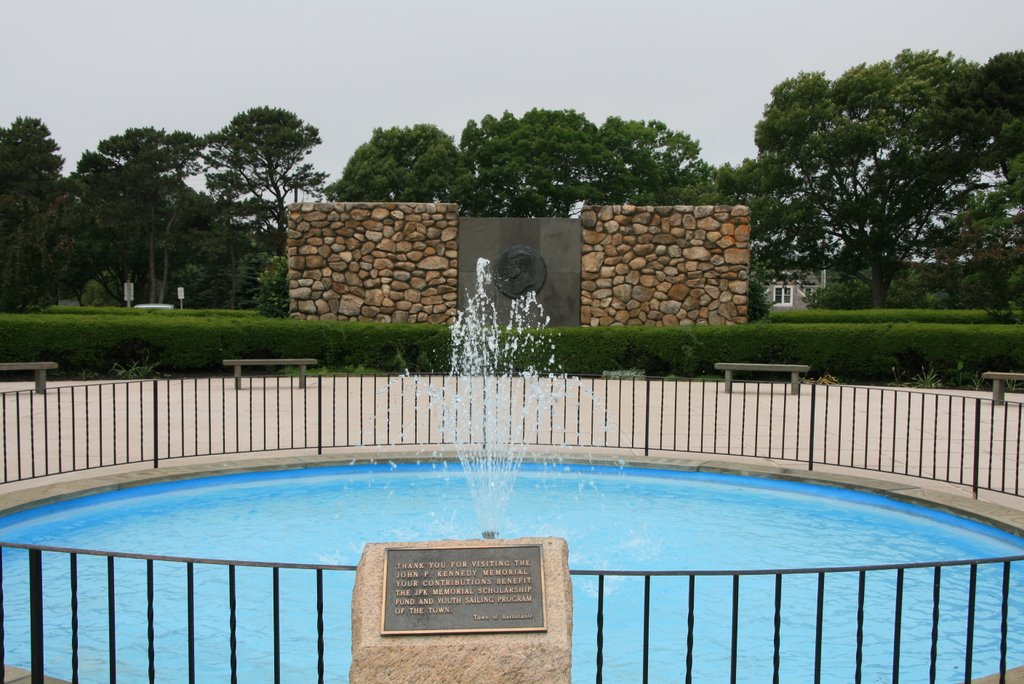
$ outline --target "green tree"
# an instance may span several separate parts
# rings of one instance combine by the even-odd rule
[[[626,120],[611,116],[599,127],[574,110],[532,110],[518,118],[506,111],[501,118],[486,115],[479,123],[470,120],[461,135],[460,150],[468,174],[457,196],[467,214],[503,216],[566,216],[574,214],[584,204],[672,204],[705,202],[714,195],[711,167],[699,158],[700,145],[685,133],[672,131],[663,122]]]
[[[958,217],[954,223],[958,230],[956,238],[951,244],[939,252],[941,271],[945,282],[956,288],[956,300],[961,306],[984,309],[997,318],[1004,319],[1012,316],[1015,309],[1024,311],[1024,258],[1024,223],[1019,205],[1008,199],[1007,185],[974,195],[965,212]]]
[[[995,174],[995,185],[1006,184],[1013,185],[1021,180],[1020,170],[1014,171],[1013,164],[1020,164],[1020,157],[1024,150],[1024,51],[997,54],[980,68],[977,78],[967,92],[965,106],[973,105],[980,110],[981,118],[980,123],[988,137],[987,155],[982,168]],[[1021,194],[1016,195],[1018,207],[1022,205]]]
[[[618,117],[609,117],[601,126],[598,134],[604,156],[597,168],[595,181],[599,194],[595,199],[604,204],[674,205],[703,203],[712,178],[712,167],[701,159],[699,143],[683,132],[672,131],[663,122],[624,120]]]
[[[61,173],[64,161],[59,154],[59,146],[52,138],[48,127],[39,119],[19,116],[8,128],[0,127],[0,188],[5,194],[29,198],[46,199],[58,193],[62,178]]]
[[[253,251],[246,254],[240,259],[234,276],[237,290],[235,297],[235,306],[240,309],[251,309],[258,308],[258,299],[261,286],[260,278],[263,272],[269,268],[275,259],[275,255],[260,251]]]
[[[191,133],[146,127],[130,129],[99,142],[96,150],[83,153],[74,176],[79,194],[83,223],[81,259],[92,263],[91,277],[105,286],[112,295],[119,296],[119,282],[143,278],[146,301],[163,302],[166,297],[174,243],[184,215],[195,200],[196,192],[185,182],[201,170],[200,157],[201,140]]]
[[[978,160],[985,146],[985,133],[977,124],[977,114],[961,100],[965,88],[975,77],[977,66],[947,54],[905,51],[891,61],[854,67],[832,82],[821,73],[804,73],[777,85],[754,134],[759,151],[758,160],[719,175],[728,182],[744,184],[752,196],[762,256],[774,266],[799,270],[825,267],[863,281],[870,286],[873,306],[883,306],[893,277],[910,261],[932,258],[950,236],[946,220],[963,207],[970,192],[979,186]]]
[[[957,283],[949,283],[937,261],[912,263],[894,278],[887,297],[887,305],[892,308],[903,309],[947,309],[960,307]]]
[[[19,117],[8,127],[0,127],[0,245],[0,310],[16,311],[56,302],[58,294],[58,283],[63,274],[70,245],[64,222],[67,194],[61,172],[64,162],[47,126],[38,118]]]
[[[255,286],[255,273],[251,276],[252,285],[242,276],[243,269],[241,265],[251,254],[259,253],[260,265],[270,257],[265,254],[263,241],[258,238],[259,231],[241,198],[230,193],[230,188],[213,188],[210,196],[210,212],[208,229],[202,237],[204,251],[215,256],[216,262],[208,262],[211,275],[224,295],[218,301],[231,309],[251,307],[251,294],[243,294],[243,289]]]
[[[303,161],[321,141],[317,128],[304,122],[293,113],[286,110],[264,106],[250,109],[235,116],[227,126],[209,136],[205,157],[211,169],[207,174],[207,184],[212,193],[239,198],[244,210],[270,249],[284,255],[286,241],[287,205],[299,191],[319,198],[327,174],[315,170],[311,164]]]
[[[245,217],[237,217],[235,211],[240,207],[229,198],[215,197],[202,193],[197,195],[187,217],[188,230],[182,232],[177,244],[175,267],[170,278],[170,284],[186,286],[186,306],[193,308],[237,308],[236,298],[238,290],[237,266],[239,259],[258,248],[251,227],[245,223]]]
[[[487,114],[479,123],[470,120],[461,135],[460,150],[468,173],[467,186],[459,195],[463,211],[468,215],[536,217],[568,216],[583,203],[592,203],[600,195],[596,188],[597,168],[603,157],[598,128],[583,115],[572,110],[552,110],[532,109],[519,118],[506,111],[500,119]]]
[[[826,286],[816,289],[808,298],[808,307],[814,309],[866,309],[871,308],[871,291],[867,284],[859,279],[840,275],[831,279]]]
[[[1014,314],[1015,309],[1024,311],[1024,169],[1024,51],[997,54],[978,70],[976,77],[961,91],[962,106],[974,108],[977,116],[975,128],[987,138],[985,148],[978,161],[985,186],[972,195],[966,209],[949,224],[956,232],[956,239],[939,253],[940,276],[956,302],[964,306],[987,309],[994,317],[1005,319],[1024,314]]]
[[[748,281],[748,313],[747,317],[749,322],[755,322],[766,319],[769,315],[771,308],[766,285],[758,274],[752,272]]]
[[[461,184],[460,177],[464,174],[459,153],[453,138],[434,125],[418,124],[411,127],[375,128],[368,142],[359,146],[344,168],[341,178],[327,187],[324,192],[329,199],[347,201],[453,202],[455,188]]]

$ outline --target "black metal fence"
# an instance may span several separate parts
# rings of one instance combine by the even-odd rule
[[[415,448],[451,445],[438,409],[445,396],[507,393],[505,405],[520,413],[507,422],[528,445],[626,451],[633,453],[686,452],[789,461],[810,468],[825,465],[940,481],[1022,497],[1022,434],[1024,407],[1019,401],[996,404],[987,396],[911,389],[804,384],[799,395],[789,394],[785,383],[734,383],[730,394],[721,383],[679,380],[579,378],[498,379],[485,389],[480,378],[441,376],[336,376],[313,378],[305,389],[288,377],[250,377],[237,392],[228,378],[153,380],[52,387],[45,396],[27,391],[0,393],[0,445],[3,461],[0,485],[74,471],[137,463],[153,467],[187,457],[292,450],[326,452],[389,446]],[[559,400],[531,415],[527,399],[527,382],[546,384]],[[488,440],[484,427],[471,440]]]
[[[976,676],[1005,672],[1024,657],[1024,625],[1019,596],[1024,580],[1024,556],[981,560],[855,567],[735,571],[573,571],[577,658],[573,677],[580,681],[878,682],[969,682]],[[243,562],[96,552],[0,543],[0,586],[4,586],[0,655],[11,653],[19,664],[29,664],[36,683],[45,671],[75,682],[124,681],[339,681],[347,676],[349,602],[354,566]]]
[[[503,393],[513,414],[504,424],[531,445],[641,454],[686,452],[781,460],[810,469],[823,465],[921,478],[1021,497],[1022,404],[994,404],[987,396],[894,388],[804,385],[796,396],[782,383],[734,383],[731,394],[719,383],[635,378],[502,379],[484,387],[481,379],[440,376],[340,376],[312,378],[305,389],[294,378],[256,377],[236,391],[230,378],[180,379],[53,386],[45,396],[28,391],[0,393],[0,446],[4,463],[0,485],[113,466],[151,468],[196,456],[297,450],[317,453],[390,447],[443,447],[452,441],[439,414],[437,397]],[[1024,663],[1024,610],[1010,598],[1024,593],[1024,557],[875,567],[713,572],[629,572],[573,570],[577,604],[575,640],[586,645],[579,675],[598,681],[661,681],[667,674],[684,681],[900,681],[962,681]],[[254,666],[280,680],[296,657],[320,680],[345,678],[330,654],[347,650],[349,566],[252,563],[116,554],[0,543],[0,661],[30,663],[35,677],[46,670],[76,681],[155,681],[169,670],[189,679],[247,681]],[[270,644],[256,653],[238,654],[237,632],[269,605],[263,624]],[[527,382],[547,383],[559,401],[536,410],[527,399]],[[197,585],[215,587],[223,595],[199,600],[200,610],[219,605],[212,618],[197,623]],[[131,636],[119,630],[125,611],[143,611]],[[609,623],[628,626],[629,637],[609,636]],[[297,594],[282,594],[282,576],[296,581]],[[239,593],[239,576],[258,588]],[[99,563],[86,583],[80,568]],[[479,441],[502,438],[481,428]]]
[[[33,684],[42,684],[44,671],[73,681],[157,681],[158,662],[162,681],[272,681],[282,682],[282,670],[317,674],[318,681],[324,682],[326,658],[325,601],[351,595],[336,587],[338,577],[351,576],[356,566],[248,562],[126,554],[0,543],[0,600],[0,671],[4,654],[13,649],[22,665],[27,644]],[[268,612],[268,637],[259,654],[239,651],[239,632],[253,627],[245,623],[259,607]],[[299,630],[283,630],[283,619],[298,599],[309,618]],[[267,585],[242,591],[240,575],[255,570]],[[289,575],[301,577],[299,597],[294,590],[284,601],[281,593]]]

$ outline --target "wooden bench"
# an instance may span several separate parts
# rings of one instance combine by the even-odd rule
[[[791,378],[791,394],[799,394],[800,375],[807,372],[811,368],[807,365],[790,364],[753,363],[716,363],[714,368],[725,372],[725,393],[731,393],[733,376],[734,371],[790,373]]]
[[[58,368],[58,364],[54,362],[40,361],[42,362],[10,362],[0,363],[0,371],[25,371],[29,370],[34,371],[35,383],[35,392],[41,394],[45,394],[46,390],[46,370],[54,370]]]
[[[1004,372],[984,372],[981,377],[985,380],[991,380],[993,384],[993,401],[995,405],[1001,405],[1005,404],[1005,385],[1006,381],[1015,381],[1024,382],[1024,373]]]
[[[243,366],[299,366],[299,388],[306,388],[306,366],[314,366],[318,364],[318,360],[310,358],[284,358],[282,359],[231,359],[223,360],[223,365],[235,368],[234,369],[235,390],[241,389],[241,370]]]

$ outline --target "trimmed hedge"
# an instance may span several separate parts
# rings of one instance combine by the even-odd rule
[[[690,377],[714,373],[715,361],[803,363],[811,366],[811,377],[830,374],[843,382],[890,381],[898,374],[908,377],[929,372],[962,379],[989,370],[1018,371],[1024,369],[1024,326],[911,323],[864,324],[842,323],[759,323],[740,326],[564,328],[536,331],[540,343],[520,356],[521,365],[576,374],[598,374],[610,370],[639,369],[649,375]],[[329,368],[362,367],[389,372],[446,372],[451,345],[446,325],[324,322],[242,316],[88,315],[50,314],[0,314],[0,361],[53,360],[60,364],[62,373],[109,373],[115,364],[156,363],[157,373],[223,372],[224,358],[313,357]],[[552,345],[555,350],[554,368],[549,368]]]
[[[933,371],[945,376],[976,375],[988,370],[1014,370],[1024,368],[1024,326],[909,323],[905,324],[820,324],[748,326],[748,330],[738,334],[731,330],[715,329],[705,339],[709,343],[701,357],[703,363],[713,366],[710,352],[720,360],[803,363],[810,365],[812,377],[829,374],[843,381],[890,381],[898,374],[915,375]]]
[[[446,369],[449,352],[449,333],[445,326],[323,322],[265,318],[254,316],[168,316],[166,311],[139,315],[100,315],[12,314],[0,315],[0,361],[49,360],[59,362],[62,373],[109,373],[115,364],[156,363],[157,373],[181,373],[223,371],[222,360],[228,358],[314,357],[327,366],[360,366],[387,371],[439,372]]]
[[[547,334],[556,335],[557,361],[567,372],[587,374],[634,367],[654,376],[674,375],[686,377],[713,374],[716,361],[810,364],[812,378],[828,374],[844,381],[892,381],[895,369],[908,377],[930,371],[949,376],[976,375],[988,370],[1024,370],[1024,326],[917,324],[772,324],[760,323],[741,326],[712,326],[673,328],[643,328],[561,329]]]
[[[54,305],[43,309],[42,313],[51,314],[61,314],[85,316],[108,315],[135,316],[173,316],[196,317],[243,317],[254,318],[260,316],[256,310],[204,309],[143,309],[123,307],[98,307],[58,306]]]
[[[862,324],[875,323],[935,323],[958,324],[1006,324],[1007,321],[997,319],[983,310],[876,309],[844,310],[809,309],[796,311],[781,311],[771,312],[768,321],[778,323],[858,323]]]

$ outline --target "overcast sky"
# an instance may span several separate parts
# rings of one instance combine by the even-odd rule
[[[0,0],[0,125],[6,126],[18,116],[40,117],[49,127],[71,172],[83,151],[130,127],[145,126],[202,133],[221,128],[238,112],[260,104],[287,108],[318,128],[324,143],[310,157],[315,166],[337,178],[350,155],[377,128],[433,122],[458,140],[467,121],[507,110],[519,115],[532,108],[575,109],[599,125],[610,114],[632,119],[656,119],[699,140],[706,160],[718,165],[756,155],[752,132],[775,84],[802,71],[823,71],[832,78],[856,64],[890,59],[903,49],[935,49],[982,63],[996,53],[1023,49],[1024,3],[1019,0],[567,0],[164,0]]]

